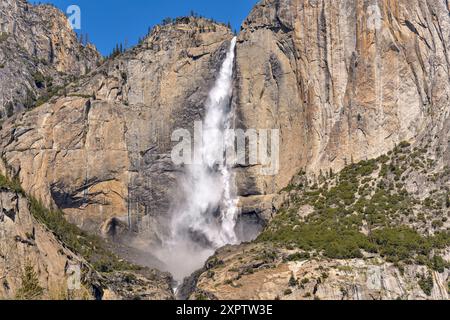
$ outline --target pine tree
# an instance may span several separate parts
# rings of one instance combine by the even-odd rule
[[[291,273],[291,276],[289,282],[289,286],[292,287],[296,287],[298,284],[298,282],[293,273]]]
[[[34,300],[39,299],[42,295],[44,290],[39,284],[39,280],[37,274],[34,269],[30,262],[26,262],[23,274],[21,275],[22,284],[17,293],[17,298],[23,300]]]

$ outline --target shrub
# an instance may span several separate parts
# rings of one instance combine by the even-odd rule
[[[293,273],[291,273],[291,276],[289,280],[289,286],[292,287],[296,287],[298,285],[298,281],[295,277]]]
[[[19,181],[16,178],[11,180],[4,176],[0,174],[0,188],[6,188],[18,193],[23,194],[24,194],[24,192],[21,186]]]
[[[301,280],[301,284],[305,285],[305,284],[309,283],[309,279],[307,278],[305,278]]]
[[[436,229],[443,227],[443,223],[444,224],[442,220],[435,220],[432,222],[432,226],[435,230]]]
[[[428,296],[431,296],[432,290],[434,286],[434,282],[431,273],[429,273],[428,276],[426,276],[422,275],[419,280],[418,283],[423,292]]]
[[[401,149],[403,149],[410,148],[411,146],[411,144],[409,142],[405,141],[404,141],[400,143],[398,147]]]
[[[119,259],[116,255],[106,249],[104,241],[98,236],[87,234],[76,226],[68,222],[64,217],[64,213],[60,210],[50,210],[44,207],[41,202],[31,196],[27,196],[22,188],[18,179],[10,179],[0,174],[0,188],[5,188],[26,196],[30,204],[30,211],[34,218],[43,224],[48,228],[66,245],[73,251],[79,254],[92,264],[97,271],[104,272],[110,272],[116,270],[134,270],[139,268],[139,267]]]
[[[396,263],[414,261],[434,269],[442,270],[442,261],[437,257],[433,262],[429,259],[432,249],[444,249],[450,245],[450,231],[436,232],[434,236],[424,236],[409,227],[394,227],[407,215],[413,223],[414,206],[421,204],[409,195],[403,182],[395,183],[392,178],[402,176],[408,166],[401,164],[409,160],[399,154],[409,147],[409,143],[403,143],[390,154],[392,161],[387,155],[375,160],[365,161],[347,166],[334,179],[314,188],[305,187],[294,196],[296,200],[282,209],[258,238],[261,242],[271,242],[291,249],[296,248],[309,252],[314,251],[332,259],[343,259],[362,258],[362,251],[381,254],[388,261]],[[311,205],[315,211],[301,220],[297,214],[301,205]],[[285,261],[296,261],[306,258],[297,253],[284,258]],[[371,176],[382,164],[377,180],[370,184]],[[365,221],[367,222],[368,236],[360,232]],[[441,218],[432,224],[436,227],[443,226],[443,220]],[[427,219],[424,214],[419,213],[417,218],[425,223]],[[434,205],[431,198],[424,204]]]
[[[39,88],[41,88],[45,87],[46,83],[46,80],[44,76],[41,72],[37,71],[38,72],[33,73],[33,79],[35,83],[35,85]]]
[[[432,258],[431,262],[431,265],[432,269],[440,273],[442,273],[444,272],[447,265],[445,261],[441,256],[436,255]]]
[[[286,296],[292,294],[292,290],[291,289],[287,289],[284,291],[284,295]]]
[[[300,252],[302,253],[297,253],[289,255],[286,259],[286,261],[297,261],[308,260],[310,258],[310,254],[307,252]]]
[[[207,296],[206,295],[202,293],[198,293],[197,295],[196,293],[195,300],[201,301],[205,301],[209,300]]]
[[[0,35],[0,43],[1,43],[7,40],[9,36],[9,34],[5,32],[1,32]]]
[[[411,258],[416,253],[427,254],[430,250],[429,244],[416,231],[406,227],[400,227],[396,228],[387,228],[374,231],[371,236],[371,240],[378,246],[378,250],[381,255],[385,257],[388,261],[395,262]]]
[[[91,263],[94,268],[100,272],[111,272],[117,270],[132,270],[138,267],[121,260],[114,254],[105,248],[103,240],[97,236],[87,234],[76,226],[68,222],[64,217],[64,213],[59,210],[50,210],[44,207],[41,202],[32,197],[29,197],[30,205],[30,211],[35,218],[46,226],[63,242],[73,251],[78,253]]]
[[[25,265],[23,273],[21,277],[21,286],[18,290],[16,295],[18,299],[23,300],[35,300],[41,298],[42,294],[43,294],[44,290],[39,284],[39,280],[37,274],[29,261],[27,261]]]

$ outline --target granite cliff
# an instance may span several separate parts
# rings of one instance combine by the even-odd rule
[[[238,39],[237,52],[237,92],[234,103],[239,107],[239,125],[249,128],[281,128],[281,171],[276,177],[261,177],[258,166],[241,169],[240,187],[244,213],[258,214],[270,222],[254,243],[221,249],[206,263],[205,268],[186,281],[181,291],[184,298],[203,299],[348,299],[448,299],[449,286],[448,179],[448,125],[450,88],[449,57],[450,19],[447,1],[266,1],[259,2],[244,23]]]
[[[0,4],[0,121],[20,111],[26,110],[43,103],[53,95],[60,91],[75,78],[85,74],[97,67],[101,61],[100,55],[91,44],[82,45],[72,29],[65,15],[57,9],[49,5],[31,5],[25,0],[4,0]]]
[[[260,175],[261,164],[235,167],[242,221],[256,224],[263,234],[253,243],[221,249],[206,263],[205,268],[187,279],[179,294],[182,298],[393,299],[448,299],[449,142],[450,70],[450,8],[446,0],[260,0],[244,22],[237,38],[232,106],[236,113],[233,126],[244,129],[280,129],[280,171],[274,176]],[[192,129],[194,121],[204,118],[204,104],[234,34],[226,26],[200,17],[179,18],[154,28],[139,45],[99,65],[100,58],[93,47],[81,45],[66,24],[63,15],[50,6],[32,6],[21,0],[8,0],[1,5],[0,67],[1,97],[10,104],[0,106],[4,119],[0,132],[0,172],[18,181],[26,193],[42,201],[43,206],[64,211],[64,217],[85,231],[106,237],[115,252],[137,263],[165,269],[153,256],[150,244],[159,244],[169,230],[169,217],[182,168],[173,165],[170,157],[172,132],[178,128]],[[395,237],[396,233],[412,241],[422,241],[427,250],[421,250]],[[66,30],[48,39],[51,28]],[[16,69],[22,73],[16,82],[9,81]],[[326,231],[339,230],[345,237]],[[325,238],[312,236],[322,232]]]
[[[50,299],[54,300],[79,299],[87,300],[130,299],[173,299],[170,276],[157,271],[134,266],[116,257],[102,240],[87,234],[66,222],[61,213],[48,210],[34,198],[26,195],[16,182],[12,182],[0,175],[0,298],[5,299]]]
[[[25,190],[42,200],[45,204],[62,208],[68,215],[70,220],[87,230],[94,232],[115,232],[109,228],[122,222],[128,223],[134,231],[149,234],[154,238],[158,231],[156,219],[163,218],[163,213],[168,211],[171,194],[174,190],[176,170],[170,158],[171,146],[171,132],[177,128],[192,128],[195,120],[200,120],[203,113],[203,103],[233,34],[226,27],[200,18],[184,18],[165,26],[155,28],[141,44],[116,58],[107,61],[88,76],[66,86],[66,96],[56,96],[49,102],[29,112],[18,115],[3,124],[2,137],[2,157],[11,176],[18,175]]]
[[[268,194],[276,193],[287,185],[292,177],[301,170],[317,173],[331,169],[336,172],[351,162],[374,158],[393,149],[399,142],[417,140],[423,134],[437,135],[448,115],[449,79],[449,13],[446,1],[294,1],[268,1],[257,4],[243,25],[237,47],[237,91],[235,102],[239,107],[240,121],[238,125],[250,128],[279,128],[281,132],[280,173],[272,178],[258,175],[259,167],[245,168],[242,173],[241,194],[256,197],[254,201],[245,199],[250,203],[266,200]],[[268,215],[271,211],[264,207],[259,210]]]

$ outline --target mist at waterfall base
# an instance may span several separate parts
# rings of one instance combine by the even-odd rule
[[[219,248],[229,244],[237,244],[239,241],[235,231],[238,215],[237,200],[232,169],[226,162],[223,155],[223,148],[219,147],[219,139],[225,137],[223,147],[232,142],[226,137],[226,131],[230,128],[233,117],[233,113],[230,108],[230,101],[232,93],[233,72],[235,52],[236,38],[234,38],[221,68],[214,86],[209,93],[205,108],[202,146],[194,151],[202,158],[201,164],[186,165],[184,174],[179,181],[179,198],[173,209],[170,224],[170,233],[160,248],[156,250],[155,255],[166,264],[167,269],[178,283],[203,266],[206,260]]]

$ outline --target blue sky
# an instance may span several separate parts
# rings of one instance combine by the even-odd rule
[[[221,1],[213,0],[42,0],[30,2],[52,3],[64,12],[72,4],[78,5],[81,9],[81,32],[89,35],[90,42],[94,43],[103,55],[109,54],[118,42],[126,43],[130,46],[135,45],[140,37],[144,36],[149,28],[161,22],[164,18],[188,15],[192,10],[201,15],[225,23],[230,22],[235,30],[239,30],[241,24],[258,0],[225,0]]]

